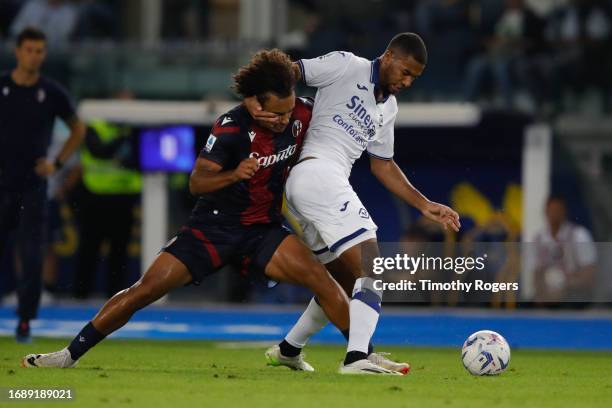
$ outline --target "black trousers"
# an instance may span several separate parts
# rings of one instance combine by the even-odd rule
[[[47,183],[40,183],[37,187],[21,192],[6,191],[0,188],[0,256],[12,256],[12,254],[5,253],[10,239],[14,239],[20,267],[15,269],[19,272],[17,278],[18,307],[17,314],[22,319],[33,319],[37,317],[42,287],[42,267],[45,245],[45,236],[47,201]],[[0,271],[5,274],[8,271]]]
[[[133,207],[140,195],[114,195],[94,194],[82,187],[78,194],[76,216],[79,227],[80,240],[73,291],[74,296],[78,298],[86,298],[90,295],[100,260],[100,251],[103,242],[107,240],[110,245],[110,251],[106,260],[107,272],[107,279],[106,296],[110,297],[119,291],[125,288],[128,257],[128,245],[130,240],[133,221]]]

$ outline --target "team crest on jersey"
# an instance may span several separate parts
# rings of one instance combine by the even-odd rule
[[[4,96],[8,96],[8,95],[10,91],[9,87],[8,86],[4,86],[6,87],[3,87],[2,93]]]
[[[205,146],[205,148],[204,148],[206,152],[210,153],[217,139],[217,137],[212,134],[210,134]]]
[[[364,208],[360,208],[359,212],[359,216],[362,218],[367,219],[371,218],[370,217],[366,209]]]
[[[45,100],[46,96],[44,89],[39,89],[37,93],[37,99],[39,103],[41,103]]]
[[[301,121],[299,120],[295,120],[292,127],[292,133],[295,138],[296,138],[301,134],[303,127],[303,125]]]

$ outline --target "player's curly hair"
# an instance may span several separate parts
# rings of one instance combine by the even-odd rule
[[[234,83],[233,88],[241,97],[257,96],[261,103],[265,98],[265,94],[269,92],[273,93],[280,98],[285,98],[291,95],[297,81],[292,63],[290,57],[279,49],[273,49],[269,50],[261,50],[255,54],[247,65],[241,67],[233,77]]]

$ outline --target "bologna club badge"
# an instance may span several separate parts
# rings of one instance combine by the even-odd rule
[[[292,133],[295,138],[297,138],[300,134],[302,131],[303,126],[301,121],[299,120],[295,120],[292,127]]]

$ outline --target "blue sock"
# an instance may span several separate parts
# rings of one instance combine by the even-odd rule
[[[79,333],[72,341],[68,347],[72,359],[76,361],[90,349],[93,347],[107,336],[103,334],[96,329],[90,321]]]

